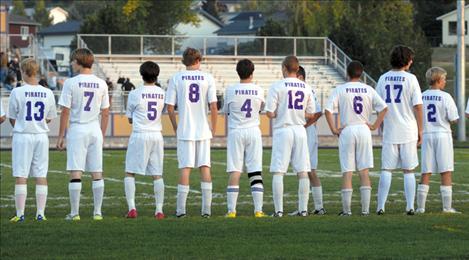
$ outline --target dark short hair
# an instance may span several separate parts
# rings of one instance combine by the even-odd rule
[[[391,52],[390,61],[391,66],[395,69],[399,69],[407,65],[414,57],[414,51],[409,47],[402,45],[396,45],[398,46],[394,46]]]
[[[71,61],[76,60],[77,64],[80,65],[85,68],[92,68],[92,66],[94,62],[94,56],[92,52],[92,51],[86,48],[79,48],[75,50],[74,50],[71,55]]]
[[[189,47],[184,51],[183,56],[182,63],[186,66],[190,66],[195,64],[197,61],[201,61],[202,60],[202,56],[199,50]]]
[[[297,58],[298,57],[292,56],[286,56],[282,63],[283,68],[284,67],[285,67],[288,73],[297,73],[297,72],[299,68],[299,62]]]
[[[354,60],[349,63],[347,67],[347,74],[351,79],[358,78],[362,75],[363,71],[363,66],[361,62]]]
[[[301,75],[305,81],[306,79],[306,75],[304,67],[300,66],[299,67],[299,68],[297,72],[297,77]]]
[[[252,61],[248,59],[242,59],[237,63],[236,70],[241,80],[242,79],[246,79],[250,77],[253,73],[255,69],[255,67]]]
[[[158,65],[154,62],[150,61],[147,61],[142,64],[141,65],[139,70],[140,74],[141,75],[143,80],[148,83],[152,83],[156,82],[160,72],[160,69]]]

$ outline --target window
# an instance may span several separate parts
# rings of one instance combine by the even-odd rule
[[[23,40],[27,40],[29,33],[29,27],[27,26],[21,26],[20,31],[22,41]]]
[[[449,35],[457,35],[457,22],[455,21],[450,21],[448,25],[449,25],[448,31],[449,33]],[[467,21],[465,21],[465,35],[469,34],[468,33],[467,25]]]

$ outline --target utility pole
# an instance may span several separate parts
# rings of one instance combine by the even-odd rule
[[[466,141],[465,120],[465,80],[466,82],[465,73],[465,17],[464,13],[465,5],[465,0],[458,0],[457,3],[457,40],[458,44],[456,58],[457,56],[456,80],[457,84],[456,89],[456,102],[460,117],[458,122],[458,126],[457,137],[458,141]]]

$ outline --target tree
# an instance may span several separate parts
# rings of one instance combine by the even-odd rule
[[[37,22],[41,23],[42,26],[45,27],[49,26],[53,20],[52,17],[49,17],[49,13],[47,11],[45,7],[45,1],[43,0],[39,0],[36,2],[35,9],[34,18]]]
[[[17,15],[26,16],[25,10],[25,6],[23,0],[13,0],[13,9],[12,13]]]

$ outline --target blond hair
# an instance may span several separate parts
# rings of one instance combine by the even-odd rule
[[[37,75],[39,71],[39,66],[36,61],[32,58],[27,58],[23,60],[20,65],[21,72],[29,77],[33,77]]]
[[[426,77],[427,83],[431,86],[438,82],[441,79],[446,78],[447,72],[443,68],[439,67],[433,67],[429,69],[428,69],[425,75]]]

